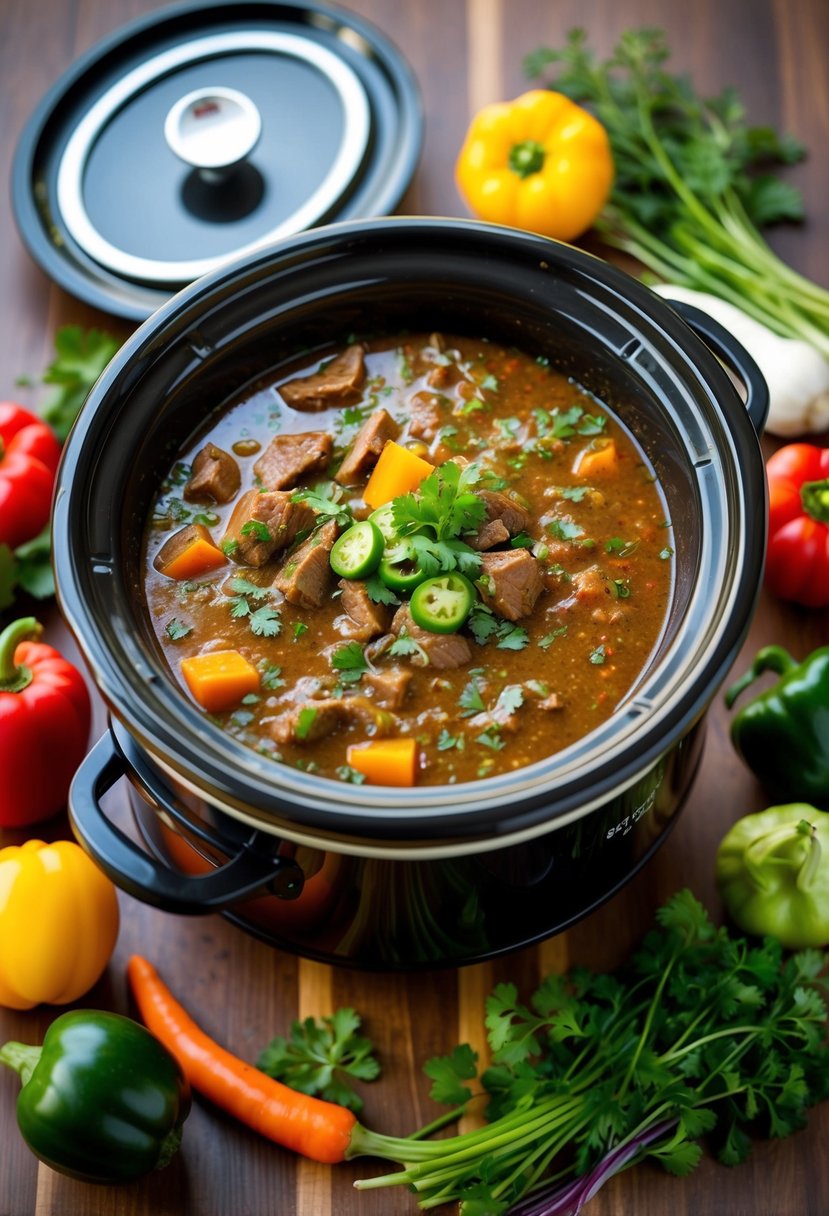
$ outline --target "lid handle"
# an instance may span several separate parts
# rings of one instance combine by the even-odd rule
[[[260,137],[262,124],[259,110],[250,98],[238,91],[230,88],[210,87],[189,92],[172,106],[165,121],[164,132],[167,143],[177,157],[198,171],[203,180],[214,183],[222,182],[252,152]]]

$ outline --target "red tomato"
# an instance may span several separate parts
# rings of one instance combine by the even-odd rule
[[[829,606],[829,448],[820,448],[804,443],[794,443],[782,448],[767,461],[769,492],[769,534],[765,577],[768,588],[780,597],[811,608]]]

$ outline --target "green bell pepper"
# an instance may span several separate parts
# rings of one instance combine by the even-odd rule
[[[57,1171],[85,1181],[122,1184],[166,1165],[179,1146],[183,1123],[190,1109],[189,1085],[176,1059],[146,1028],[126,1017],[102,1011],[74,1010],[57,1017],[47,1031],[41,1048],[11,1041],[0,1049],[0,1061],[18,1072],[23,1084],[17,1103],[17,1121],[25,1142],[40,1159]]]
[[[749,671],[729,688],[724,699],[729,709],[744,690],[765,671],[777,672],[782,678],[742,708],[731,721],[731,737],[737,751],[759,779],[777,798],[821,804],[829,802],[829,646],[817,649],[800,664],[781,646],[767,646],[759,651]]]
[[[786,947],[797,950],[829,945],[829,852],[829,814],[804,803],[794,803],[748,815],[737,821],[720,843],[716,859],[716,879],[726,910],[736,925],[752,934],[773,936]]]

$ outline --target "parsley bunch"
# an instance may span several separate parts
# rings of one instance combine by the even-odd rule
[[[617,974],[597,974],[581,968],[547,978],[525,1005],[512,984],[500,984],[486,1001],[486,1024],[494,1062],[479,1079],[483,1091],[473,1095],[478,1060],[468,1044],[426,1065],[434,1099],[465,1106],[475,1097],[488,1096],[487,1126],[445,1140],[395,1139],[360,1130],[360,1151],[402,1163],[402,1171],[356,1183],[361,1189],[405,1184],[415,1190],[424,1209],[459,1200],[462,1216],[563,1216],[577,1208],[607,1177],[648,1155],[676,1175],[688,1174],[701,1159],[700,1137],[710,1135],[722,1163],[736,1164],[748,1154],[751,1134],[786,1135],[805,1125],[807,1107],[829,1095],[829,1047],[826,1042],[824,958],[819,951],[803,951],[783,961],[780,945],[769,938],[755,944],[713,925],[704,909],[687,890],[677,893],[657,914],[657,922],[625,968]]]
[[[563,49],[542,48],[525,59],[525,72],[593,110],[609,134],[616,172],[611,199],[596,225],[604,241],[631,254],[666,281],[722,297],[780,335],[804,339],[829,358],[829,293],[794,271],[773,253],[758,229],[778,221],[803,219],[803,204],[798,190],[767,171],[776,165],[789,165],[804,156],[802,144],[767,127],[748,126],[742,101],[732,88],[709,100],[697,95],[687,77],[670,74],[664,67],[670,55],[663,31],[651,27],[624,32],[611,57],[601,62],[588,48],[584,29],[572,30]]]

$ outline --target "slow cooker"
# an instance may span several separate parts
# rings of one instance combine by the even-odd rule
[[[264,249],[197,281],[163,306],[127,341],[93,389],[65,447],[53,511],[58,600],[111,713],[111,727],[82,764],[70,792],[70,817],[78,839],[115,883],[139,899],[174,912],[222,911],[276,946],[325,962],[379,968],[414,968],[476,961],[543,939],[584,916],[631,878],[665,839],[690,788],[702,748],[705,714],[745,637],[760,586],[765,546],[765,477],[759,441],[767,407],[766,386],[751,359],[727,333],[694,309],[678,311],[620,270],[574,248],[519,231],[459,220],[396,218],[331,225]],[[659,644],[635,687],[606,723],[561,753],[507,775],[456,785],[406,789],[345,785],[275,763],[223,733],[184,696],[163,663],[140,600],[142,534],[153,497],[176,453],[211,413],[290,356],[354,333],[442,330],[497,340],[546,359],[606,403],[632,431],[657,472],[675,531],[675,576],[669,613]],[[110,813],[106,790],[128,777],[138,833],[127,835]],[[723,363],[745,387],[744,401]]]

